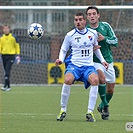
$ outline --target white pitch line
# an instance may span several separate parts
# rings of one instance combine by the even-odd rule
[[[58,114],[53,114],[45,113],[41,114],[33,113],[13,113],[9,112],[11,113],[0,113],[1,116],[6,116],[4,115],[11,116],[15,115],[26,116],[39,116],[37,115],[44,116],[53,116]],[[112,116],[128,116],[133,117],[133,114],[109,114]],[[79,115],[78,116],[84,115],[86,114],[76,114],[75,116]],[[69,115],[73,115],[74,117],[74,114],[66,114]],[[93,114],[96,115],[100,115],[98,114]]]

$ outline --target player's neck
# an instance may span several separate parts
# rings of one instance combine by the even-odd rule
[[[90,27],[94,29],[98,28],[99,24],[99,22],[98,22],[94,24],[90,24]]]
[[[6,33],[5,36],[7,36],[11,33]]]
[[[85,33],[86,32],[86,28],[85,28],[81,30],[77,29],[77,31],[79,31],[81,33]]]

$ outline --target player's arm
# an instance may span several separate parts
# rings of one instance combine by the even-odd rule
[[[19,64],[21,59],[20,58],[20,46],[18,42],[18,38],[14,35],[13,35],[15,39],[15,43],[16,53],[16,60],[17,64]]]
[[[16,54],[19,55],[20,55],[20,47],[19,43],[16,43]]]
[[[93,51],[97,50],[98,48],[99,50],[101,46],[99,45],[97,45],[93,47]]]
[[[57,66],[62,64],[65,58],[67,51],[65,51],[62,49],[61,48],[59,55],[59,59],[56,59],[55,64]]]
[[[57,66],[63,63],[66,56],[67,52],[69,48],[70,42],[69,44],[69,40],[70,40],[68,35],[66,35],[61,47],[59,55],[59,57],[60,58],[56,59],[55,64]]]
[[[103,65],[107,70],[108,68],[108,63],[107,63],[102,55],[101,51],[99,50],[101,49],[96,49],[94,52],[94,53]],[[94,45],[94,48],[98,46],[97,38],[98,38],[96,34]]]
[[[0,39],[0,55],[1,53],[1,37]]]
[[[13,36],[15,40],[14,44],[15,42],[16,55],[20,55],[20,46],[18,40],[18,38],[13,34],[11,35]]]
[[[0,62],[1,60],[1,53],[2,55],[1,50],[1,37],[0,40]]]
[[[107,23],[108,28],[108,32],[106,37],[105,38],[106,42],[110,45],[113,46],[117,46],[118,44],[118,40],[111,26]]]
[[[100,49],[98,49],[94,51],[95,54],[102,64],[107,70],[109,66],[108,65],[108,64],[103,57],[101,52]]]
[[[16,42],[16,58],[17,64],[19,64],[21,59],[20,56],[20,47],[19,43]]]
[[[107,36],[104,36],[100,33],[98,33],[98,41],[100,41],[105,40],[106,42],[107,43],[111,46],[117,46],[118,44],[118,40],[111,26],[106,22],[107,23],[104,23],[107,30]]]

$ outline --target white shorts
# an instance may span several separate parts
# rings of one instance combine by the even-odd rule
[[[109,67],[107,71],[106,68],[100,63],[95,63],[94,61],[94,66],[96,69],[96,70],[100,69],[99,70],[103,71],[106,77],[106,82],[111,83],[115,83],[116,80],[115,75],[115,71],[113,65],[113,63],[111,63],[110,62]]]

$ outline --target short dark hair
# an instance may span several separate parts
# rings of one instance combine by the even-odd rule
[[[86,10],[86,15],[89,9],[95,9],[98,15],[99,13],[99,9],[97,7],[93,6],[89,6]]]
[[[79,12],[74,15],[76,16],[83,16],[83,19],[86,19],[86,15],[82,12]]]

